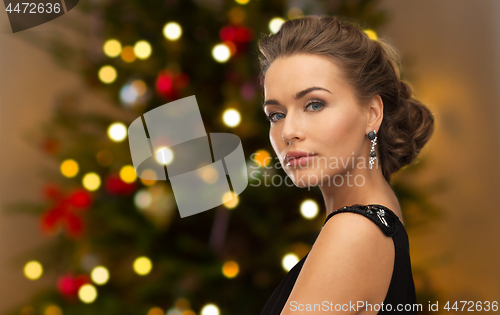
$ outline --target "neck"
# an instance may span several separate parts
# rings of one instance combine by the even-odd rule
[[[395,195],[392,189],[383,176],[379,163],[375,163],[372,169],[366,168],[355,168],[345,172],[342,174],[343,183],[338,175],[334,180],[326,180],[319,186],[322,192],[325,203],[327,216],[334,211],[340,208],[357,204],[367,205],[368,204],[377,204],[384,205],[398,214],[399,210],[399,204]]]

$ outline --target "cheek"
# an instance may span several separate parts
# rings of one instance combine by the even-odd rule
[[[357,152],[359,144],[359,134],[363,132],[362,119],[358,112],[346,111],[344,112],[338,112],[333,115],[325,115],[321,122],[322,123],[315,124],[316,135],[321,135],[320,143],[321,141],[325,149],[331,153],[333,153],[338,156],[351,155],[353,151]]]
[[[276,128],[271,128],[269,134],[270,141],[272,146],[275,151],[275,152],[278,156],[279,151],[280,153],[281,144],[283,144],[283,142],[281,138],[281,131]]]

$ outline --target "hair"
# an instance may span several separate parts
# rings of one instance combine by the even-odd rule
[[[280,57],[287,57],[299,54],[309,54],[325,56],[339,66],[344,77],[353,89],[356,99],[361,106],[368,103],[374,95],[380,95],[383,102],[383,119],[377,135],[378,155],[384,177],[388,183],[392,174],[413,161],[434,131],[434,118],[430,110],[413,96],[411,84],[400,79],[401,65],[399,52],[385,39],[372,40],[358,23],[344,17],[323,15],[321,16],[311,15],[286,21],[277,33],[267,35],[259,40],[258,45],[260,52],[259,57],[261,72],[259,78],[260,87],[263,87],[266,73],[273,61]]]

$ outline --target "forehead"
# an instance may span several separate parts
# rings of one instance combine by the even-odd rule
[[[274,93],[277,96],[282,93],[291,94],[302,89],[307,88],[314,85],[336,90],[348,88],[343,78],[340,67],[330,59],[324,56],[302,54],[289,57],[281,57],[275,60],[268,69],[264,81],[264,90],[266,97],[273,97]]]

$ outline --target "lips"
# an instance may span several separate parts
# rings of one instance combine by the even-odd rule
[[[289,151],[285,156],[285,161],[287,164],[290,160],[294,159],[297,159],[301,157],[304,157],[318,155],[314,153],[297,150],[295,151]]]

